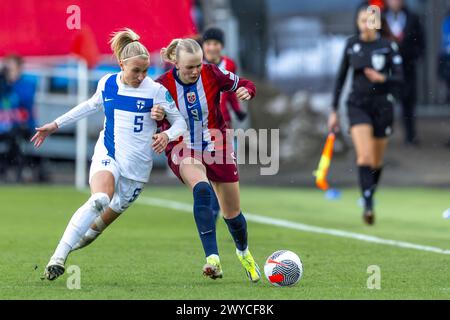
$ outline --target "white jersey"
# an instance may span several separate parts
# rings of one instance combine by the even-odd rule
[[[158,104],[164,108],[167,120],[171,123],[171,127],[165,131],[171,141],[175,140],[186,131],[186,123],[176,107],[175,103],[166,88],[147,77],[143,81],[137,89],[122,83],[121,79],[121,73],[105,75],[99,82],[96,93],[91,98],[55,120],[56,124],[60,127],[69,124],[97,111],[104,110],[105,115],[104,128],[100,133],[95,149],[94,157],[104,154],[113,159],[117,162],[121,176],[136,181],[147,182],[152,168],[152,137],[155,133],[157,128],[156,121],[150,118],[151,107]]]

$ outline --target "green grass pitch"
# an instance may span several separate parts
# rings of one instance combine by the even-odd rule
[[[234,253],[234,246],[223,221],[218,221],[218,240],[225,278],[214,281],[201,276],[204,259],[192,215],[186,212],[150,206],[138,201],[91,246],[73,253],[67,261],[67,266],[78,265],[81,271],[81,289],[69,290],[66,285],[69,273],[53,282],[39,280],[43,269],[51,255],[71,215],[86,199],[88,195],[67,187],[20,187],[2,186],[0,190],[0,299],[267,299],[450,299],[450,255],[407,249],[312,233],[249,222],[250,249],[262,268],[266,257],[278,249],[289,249],[300,255],[304,265],[304,277],[295,287],[285,288],[272,287],[265,279],[256,284],[249,283]],[[242,209],[252,213],[311,225],[348,231],[446,249],[450,249],[450,221],[442,218],[441,213],[450,203],[450,190],[432,189],[384,188],[377,195],[377,224],[373,227],[364,226],[360,218],[361,210],[356,204],[359,196],[356,189],[345,189],[339,201],[327,201],[321,192],[309,189],[257,188],[242,186]],[[142,196],[192,203],[191,195],[185,187],[164,187],[148,186]],[[367,267],[375,264],[381,269],[381,289],[367,289]]]

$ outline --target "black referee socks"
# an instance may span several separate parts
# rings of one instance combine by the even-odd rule
[[[372,168],[369,166],[358,166],[359,172],[359,180],[361,191],[364,201],[364,205],[366,210],[372,210],[373,208],[373,195],[375,187],[375,179]]]
[[[379,183],[380,178],[382,173],[383,167],[378,168],[372,169],[373,176],[374,182],[374,193]]]

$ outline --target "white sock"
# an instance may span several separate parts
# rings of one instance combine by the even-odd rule
[[[56,250],[53,256],[55,258],[61,258],[66,259],[70,251],[81,239],[97,216],[97,212],[93,208],[89,208],[90,206],[85,204],[75,212],[68,224]]]
[[[104,222],[101,216],[98,216],[95,220],[96,227],[99,233],[103,232],[107,227],[107,226]]]
[[[66,260],[70,251],[82,238],[88,230],[98,215],[100,215],[109,202],[109,197],[105,194],[95,194],[81,207],[75,212],[68,224],[59,244],[54,253],[53,258],[61,258]]]
[[[92,243],[102,232],[107,226],[106,225],[102,219],[100,214],[94,221],[95,224],[97,228],[97,230],[90,228],[88,230],[81,239],[78,243],[73,246],[71,251],[74,251],[83,248],[88,245]]]
[[[100,231],[97,231],[91,228],[89,228],[89,229],[81,239],[78,243],[73,246],[71,251],[74,251],[83,248],[93,242],[101,233]]]
[[[71,247],[71,246],[61,240],[58,245],[54,253],[52,258],[62,258],[65,260],[67,257],[72,248]]]
[[[85,233],[84,237],[89,240],[92,240],[98,237],[101,233],[100,231],[95,230],[91,228],[90,227],[86,233]]]

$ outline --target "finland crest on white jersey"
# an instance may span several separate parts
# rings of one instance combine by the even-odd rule
[[[93,159],[98,159],[102,157],[114,159],[119,167],[120,175],[129,179],[142,182],[147,182],[152,168],[152,137],[156,130],[156,123],[150,116],[150,111],[154,104],[168,104],[165,88],[151,79],[146,77],[139,87],[135,88],[125,85],[120,81],[120,73],[106,76],[100,80],[96,95],[97,102],[103,104],[105,115],[104,130],[101,132],[95,148]]]

